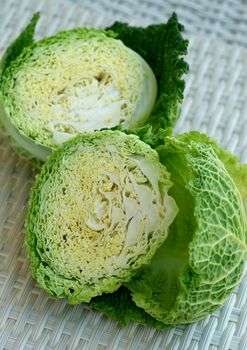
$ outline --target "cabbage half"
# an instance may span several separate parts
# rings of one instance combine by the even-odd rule
[[[26,226],[28,231],[26,241],[34,276],[42,287],[49,293],[58,297],[67,297],[70,303],[88,302],[94,296],[100,295],[104,292],[113,292],[124,282],[129,281],[137,269],[148,262],[167,236],[167,231],[177,212],[175,201],[167,193],[172,184],[166,169],[159,161],[157,152],[134,135],[127,135],[121,132],[107,130],[78,136],[64,144],[64,146],[55,152],[44,165],[32,192]]]
[[[55,148],[76,134],[106,128],[110,128],[120,124],[125,127],[136,127],[145,123],[153,107],[156,97],[157,89],[155,76],[146,62],[135,52],[103,30],[81,28],[60,33],[55,36],[40,41],[26,47],[10,64],[2,78],[1,91],[5,112],[3,119],[7,130],[10,122],[26,136],[49,150]]]
[[[80,28],[64,32],[37,42],[32,39],[39,16],[37,13],[30,23],[11,46],[7,50],[0,64],[0,120],[10,137],[14,147],[19,154],[35,163],[44,162],[52,151],[64,142],[78,134],[106,128],[120,127],[124,129],[133,129],[151,121],[157,127],[159,123],[168,125],[174,123],[178,116],[180,103],[183,97],[184,82],[180,78],[189,68],[180,57],[186,52],[187,42],[179,35],[183,28],[178,23],[175,14],[166,25],[143,28],[130,27],[117,22],[110,30]]]
[[[165,165],[170,173],[173,185],[169,193],[175,200],[179,208],[179,212],[169,229],[168,237],[153,257],[150,263],[139,268],[133,279],[115,293],[93,299],[90,307],[104,312],[124,324],[133,321],[145,323],[161,328],[171,327],[177,324],[186,324],[195,322],[203,318],[221,305],[226,299],[239,282],[243,272],[244,262],[247,256],[247,228],[244,204],[246,201],[247,167],[239,164],[236,158],[226,151],[222,149],[205,135],[196,132],[192,132],[176,137],[166,137],[164,144],[157,147],[161,163]]]

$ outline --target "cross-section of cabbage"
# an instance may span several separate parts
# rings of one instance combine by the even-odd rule
[[[126,127],[136,127],[144,124],[151,112],[156,98],[157,89],[155,76],[146,62],[136,53],[121,42],[102,30],[82,28],[60,33],[55,36],[37,42],[23,49],[22,53],[12,62],[4,74],[1,88],[3,101],[5,109],[5,128],[10,129],[9,120],[23,135],[36,142],[27,147],[32,154],[31,148],[40,145],[53,149],[77,134],[122,125]],[[16,140],[23,147],[20,137]],[[46,158],[46,154],[40,157]]]
[[[67,296],[70,303],[89,301],[94,296],[113,291],[133,276],[137,268],[148,262],[167,236],[167,231],[177,212],[177,208],[173,199],[167,194],[171,184],[167,170],[159,161],[157,153],[135,136],[115,131],[100,131],[79,136],[67,142],[62,148],[55,152],[43,167],[32,193],[27,223],[27,244],[32,263],[32,270],[39,283],[50,293],[59,297]]]

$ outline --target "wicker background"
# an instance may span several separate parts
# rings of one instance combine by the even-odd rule
[[[23,246],[24,234],[23,225],[30,188],[34,180],[34,173],[28,164],[17,157],[10,148],[6,139],[0,133],[0,350],[32,349],[59,350],[81,349],[90,350],[126,349],[131,350],[229,350],[247,350],[247,273],[241,283],[220,310],[198,323],[187,327],[179,327],[163,332],[132,323],[128,328],[122,328],[101,314],[88,310],[84,305],[70,306],[63,300],[56,300],[46,295],[37,285],[31,277],[25,250]],[[247,51],[244,47],[247,42],[243,34],[247,29],[241,24],[247,13],[242,13],[235,41],[232,29],[234,14],[246,7],[244,1],[236,1],[237,6],[233,6],[234,1],[224,1],[233,7],[230,12],[225,5],[219,20],[212,22],[213,17],[217,18],[216,1],[212,1],[212,8],[208,6],[209,16],[203,16],[202,10],[210,2],[198,1],[171,1],[165,6],[165,1],[124,1],[103,1],[97,0],[91,3],[85,0],[84,7],[77,0],[41,1],[0,1],[0,54],[25,25],[35,10],[41,9],[43,13],[38,30],[38,37],[54,33],[58,30],[80,25],[107,26],[116,18],[138,24],[155,21],[165,21],[172,10],[176,9],[189,32],[190,44],[188,59],[191,68],[188,76],[185,97],[181,117],[177,126],[178,132],[194,129],[205,131],[227,148],[240,156],[242,162],[247,162]],[[219,30],[216,37],[206,36],[203,32],[212,32],[213,23]],[[222,27],[226,12],[229,16],[229,21]],[[195,35],[197,24],[202,33]],[[229,46],[226,41],[234,43]],[[204,24],[199,26],[202,19]]]
[[[176,11],[188,31],[194,33],[201,33],[222,39],[229,43],[232,43],[247,47],[247,0],[155,0],[93,0],[83,0],[83,8],[89,9],[93,11],[104,12],[112,17],[116,17],[122,20],[133,17],[137,21],[144,21],[147,23],[162,22],[165,15],[169,15],[172,11]],[[82,0],[69,0],[76,3],[82,7]]]

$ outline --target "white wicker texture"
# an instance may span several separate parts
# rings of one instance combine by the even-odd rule
[[[164,332],[132,323],[128,328],[121,328],[113,321],[98,313],[90,311],[83,305],[73,306],[66,304],[66,300],[57,300],[50,297],[41,290],[32,278],[23,242],[24,238],[24,222],[29,191],[34,181],[34,173],[27,163],[19,159],[10,148],[7,140],[0,135],[0,298],[0,350],[39,350],[82,350],[127,350],[243,350],[247,350],[247,274],[222,308],[198,323],[187,327],[177,327]],[[247,50],[237,46],[226,45],[222,41],[209,39],[204,36],[192,36],[190,40],[190,45],[188,58],[191,69],[189,74],[181,117],[177,126],[178,132],[194,129],[205,131],[233,152],[241,156],[241,162],[247,162],[247,84]],[[16,0],[6,1],[0,0],[0,55],[11,39],[16,36],[37,9],[41,9],[43,13],[39,29],[39,36],[52,34],[58,30],[81,25],[104,26],[113,21],[103,13],[99,15],[69,2],[61,1],[47,3],[43,0],[38,3],[27,1],[20,2]],[[163,22],[168,18],[164,15]]]
[[[136,22],[137,20],[147,23],[162,22],[165,15],[169,15],[172,11],[176,11],[188,31],[192,33],[205,33],[215,37],[221,38],[229,43],[235,43],[239,45],[247,47],[247,4],[246,0],[182,0],[103,0],[83,0],[83,7],[100,13],[105,12],[110,16],[125,20],[134,17]],[[69,0],[78,4],[82,4],[80,0]]]

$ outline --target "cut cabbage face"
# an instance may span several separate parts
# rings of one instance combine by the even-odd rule
[[[55,36],[37,42],[25,48],[19,56],[10,64],[2,78],[1,90],[5,116],[1,116],[7,130],[13,126],[26,137],[32,139],[36,144],[53,149],[77,134],[121,125],[126,128],[139,126],[144,124],[152,110],[156,97],[157,90],[156,79],[150,67],[137,53],[127,47],[120,41],[110,36],[104,30],[88,29],[83,28],[60,33]]]
[[[115,131],[102,131],[79,136],[65,144],[59,151],[55,152],[43,167],[32,195],[27,223],[27,244],[32,263],[33,274],[41,285],[50,293],[60,297],[67,296],[70,303],[87,302],[94,296],[116,290],[124,281],[128,281],[138,267],[148,262],[167,236],[167,231],[177,212],[176,204],[167,192],[171,185],[167,171],[159,162],[157,153],[135,136]]]

